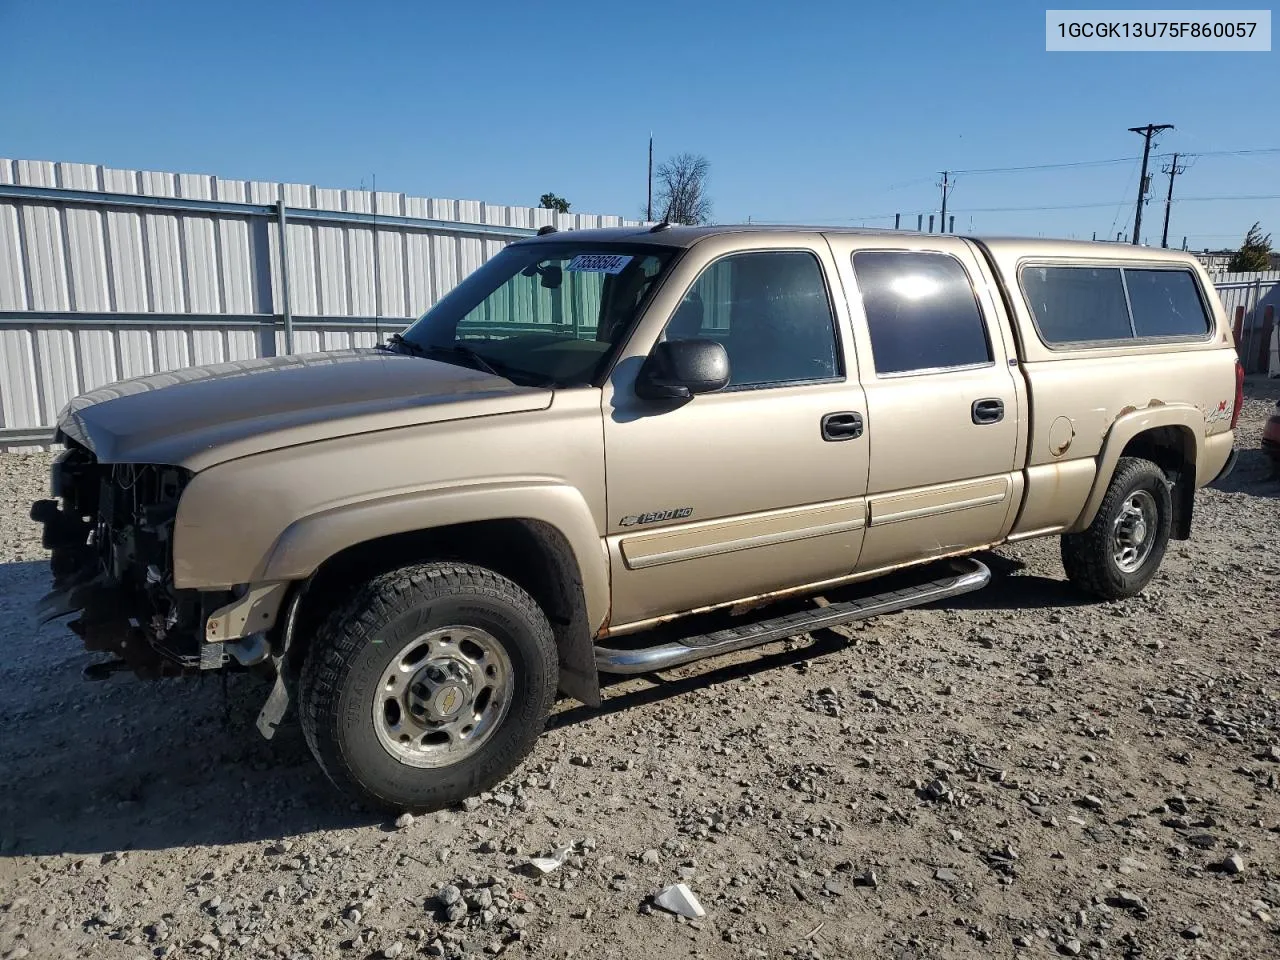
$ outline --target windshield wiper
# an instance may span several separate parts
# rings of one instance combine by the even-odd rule
[[[433,354],[447,354],[464,357],[483,370],[496,376],[503,376],[494,367],[492,363],[472,348],[460,343],[445,345],[422,345],[416,342],[408,340],[398,333],[390,335],[385,347],[395,346],[400,347],[413,354],[428,357]]]
[[[388,339],[387,343],[382,343],[376,344],[376,349],[391,350],[393,346],[397,346],[402,347],[412,354],[423,355],[423,348],[417,343],[407,340],[399,333],[393,333]]]
[[[466,358],[484,371],[496,376],[506,378],[504,374],[500,373],[493,363],[472,348],[460,343],[456,343],[448,345],[430,345],[418,348],[425,357],[434,354],[449,354]]]
[[[528,385],[549,387],[555,385],[554,379],[540,376],[527,371],[523,371],[489,359],[474,349],[462,343],[439,345],[435,344],[423,345],[406,339],[397,333],[390,337],[387,344],[378,346],[389,349],[393,346],[401,347],[412,354],[429,358],[445,355],[463,358],[483,371],[513,382],[527,381]]]

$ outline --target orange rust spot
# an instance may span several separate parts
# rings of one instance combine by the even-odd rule
[[[611,604],[609,610],[607,610],[602,623],[594,635],[594,639],[598,640],[606,638],[609,634],[612,609]],[[610,592],[610,605],[612,600],[612,589]]]

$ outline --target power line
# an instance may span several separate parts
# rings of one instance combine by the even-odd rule
[[[1069,162],[1062,162],[1001,167],[961,169],[949,171],[955,175],[978,175],[1112,165],[1141,161],[1141,156]],[[1280,147],[1239,150],[1205,151],[1190,153],[1178,153],[1181,158],[1238,156],[1280,153]],[[1153,159],[1168,159],[1172,154],[1152,154]],[[921,180],[907,182],[918,184]]]
[[[1058,169],[1109,165],[1132,162],[1140,158],[1134,157],[1113,159],[1026,165],[1018,166],[966,169],[950,171],[955,174],[974,175]]]
[[[1280,194],[1274,194],[1272,195],[1246,195],[1224,196],[1186,197],[1175,199],[1173,203],[1184,202],[1206,202],[1229,201],[1242,201],[1273,200],[1280,199]]]
[[[904,181],[882,188],[886,191],[891,191],[905,188],[931,182],[933,178],[929,176],[915,178],[911,180]]]
[[[1280,148],[1261,148],[1257,149],[1252,149],[1228,151],[1204,151],[1192,153],[1180,154],[1185,157],[1241,156],[1260,154],[1273,154],[1280,153]],[[1156,155],[1162,158],[1169,155]]]
[[[804,224],[821,225],[825,223],[863,223],[876,220],[891,220],[897,215],[907,216],[930,213],[930,210],[907,210],[885,213],[837,218],[829,217],[809,217],[784,220],[766,220],[753,218],[752,222],[765,225],[781,225]],[[949,208],[952,214],[1027,212],[1106,208],[1115,206],[1115,201],[1100,201],[1069,204],[976,208]],[[1265,195],[1236,195],[1179,197],[1172,200],[1172,204],[1197,202],[1218,202],[1280,200],[1280,194]]]
[[[1113,203],[1109,201],[1074,204],[1013,207],[979,208],[963,208],[957,211],[961,213],[1026,212],[1111,207]],[[1202,202],[1218,202],[1272,200],[1280,199],[1280,193],[1271,195],[1245,195],[1182,197],[1173,199],[1171,203]]]
[[[1116,204],[1112,222],[1108,230],[1107,236],[1110,237],[1111,232],[1115,230],[1119,218],[1125,208],[1127,195],[1129,190],[1129,178],[1126,178],[1125,186],[1122,195],[1122,199]],[[1135,164],[1131,172],[1131,176],[1136,176],[1138,172],[1137,162],[1138,158],[1134,158]]]

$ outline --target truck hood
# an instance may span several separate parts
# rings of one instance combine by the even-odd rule
[[[58,428],[63,435],[91,449],[101,462],[171,464],[197,471],[224,461],[282,447],[377,430],[449,420],[546,409],[553,396],[551,389],[521,386],[482,371],[371,347],[328,352],[236,361],[176,370],[118,382],[73,398],[59,416]]]

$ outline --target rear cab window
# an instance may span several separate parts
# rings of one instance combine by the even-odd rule
[[[1019,283],[1041,341],[1051,349],[1090,344],[1107,344],[1176,338],[1194,340],[1205,339],[1211,330],[1210,317],[1192,270],[1181,267],[1074,265],[1023,264],[1019,272]]]

